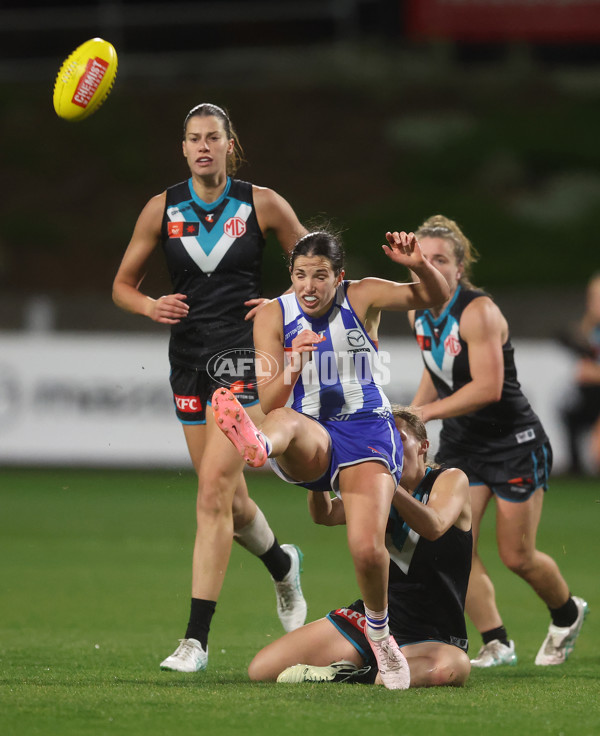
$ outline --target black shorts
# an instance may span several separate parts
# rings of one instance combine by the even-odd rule
[[[442,445],[435,458],[436,462],[447,467],[457,467],[465,472],[471,486],[486,485],[498,497],[508,501],[517,503],[527,501],[538,487],[542,487],[546,492],[553,459],[550,442],[546,441],[529,448],[524,448],[521,454],[502,460],[484,459],[480,456],[464,454]]]
[[[176,365],[172,366],[170,380],[177,417],[184,424],[206,424],[206,405],[210,406],[213,392],[222,386],[231,390],[242,405],[247,406],[259,403],[254,364],[254,359],[241,362],[226,374],[217,377],[206,370],[198,370]]]
[[[364,602],[359,599],[348,606],[331,611],[327,614],[327,618],[338,630],[355,648],[363,658],[365,664],[370,666],[372,679],[367,681],[373,682],[377,673],[377,665],[375,657],[369,644],[365,632],[366,619],[364,613]],[[458,647],[466,652],[468,648],[468,640],[451,636],[441,637],[438,632],[427,635],[421,626],[419,631],[412,632],[407,629],[400,630],[394,627],[390,620],[390,631],[400,648],[401,647],[412,644],[427,642],[449,644]]]

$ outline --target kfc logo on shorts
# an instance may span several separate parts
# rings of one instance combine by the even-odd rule
[[[238,238],[242,236],[246,233],[246,222],[242,218],[238,217],[231,217],[225,222],[224,227],[224,231],[227,236],[234,238]]]
[[[335,614],[345,619],[357,629],[362,632],[365,632],[366,622],[366,617],[358,611],[348,608],[336,609]]]
[[[455,357],[461,353],[462,349],[459,340],[455,336],[451,335],[446,338],[444,344],[444,348],[446,353],[451,356]]]
[[[202,411],[202,404],[198,396],[181,396],[175,394],[174,399],[178,410],[185,413],[196,413]]]

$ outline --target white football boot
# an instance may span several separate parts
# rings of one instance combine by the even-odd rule
[[[200,671],[206,669],[208,661],[208,646],[206,652],[198,640],[191,638],[189,639],[181,639],[179,645],[173,654],[166,658],[160,665],[160,670],[184,672],[188,673]]]

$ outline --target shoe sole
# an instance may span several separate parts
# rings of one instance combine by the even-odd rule
[[[266,463],[267,455],[265,448],[259,442],[256,436],[258,430],[240,403],[229,390],[222,388],[214,392],[211,402],[214,416],[219,428],[233,444],[248,465],[252,467],[261,467]]]
[[[281,673],[277,679],[277,683],[284,684],[298,684],[306,682],[313,683],[333,682],[335,677],[335,672],[329,671],[329,667],[313,667],[298,664],[288,668]]]
[[[470,662],[472,667],[480,669],[485,669],[493,667],[504,666],[516,666],[518,662],[516,656],[513,660],[506,662],[507,661],[494,662],[490,664],[482,665],[478,664],[473,661]]]
[[[290,684],[309,683],[344,682],[351,679],[356,673],[362,673],[366,668],[358,668],[351,662],[344,661],[343,666],[316,666],[299,664],[289,667],[280,674],[277,679],[278,683]]]

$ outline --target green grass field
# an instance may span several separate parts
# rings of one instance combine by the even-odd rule
[[[0,730],[5,735],[141,734],[325,734],[359,733],[454,735],[484,734],[594,736],[600,733],[600,589],[598,584],[600,492],[597,482],[556,478],[547,497],[538,545],[556,558],[574,592],[588,599],[591,611],[575,651],[563,668],[536,668],[532,661],[548,627],[548,612],[527,586],[501,566],[494,545],[492,510],[485,526],[483,553],[497,588],[497,597],[509,634],[516,640],[519,665],[497,671],[474,671],[465,689],[419,690],[397,693],[367,686],[254,684],[247,680],[246,667],[256,650],[282,633],[275,611],[272,583],[260,563],[236,546],[211,632],[209,671],[195,675],[160,672],[158,662],[173,650],[187,623],[191,549],[194,531],[195,480],[189,473],[3,469],[0,476],[0,553],[2,565]],[[312,526],[306,510],[304,494],[261,472],[249,476],[250,491],[268,516],[281,542],[296,542],[305,552],[303,586],[309,605],[309,618],[318,618],[333,607],[352,601],[357,593],[343,530]],[[472,654],[480,646],[476,633],[470,628]]]

